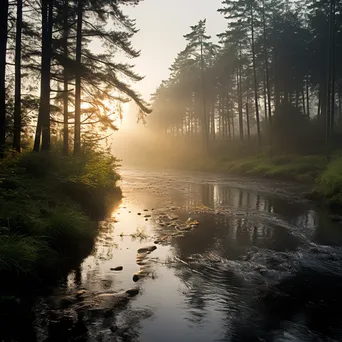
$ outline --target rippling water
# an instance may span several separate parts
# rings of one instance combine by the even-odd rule
[[[92,253],[86,260],[55,288],[53,296],[41,298],[35,306],[36,315],[34,340],[56,340],[169,342],[190,341],[341,341],[342,297],[342,277],[341,262],[342,225],[331,220],[327,213],[300,199],[298,187],[283,183],[256,182],[223,177],[219,175],[123,170],[122,188],[125,199],[113,210],[112,217],[104,222]],[[111,314],[90,309],[77,317],[77,323],[66,332],[49,329],[44,317],[49,301],[83,290],[92,294],[121,291],[138,285],[141,293],[130,301],[126,307]],[[153,245],[155,240],[160,240],[156,250],[145,257],[148,274],[135,283],[131,277],[141,269],[136,257],[138,248]],[[200,224],[181,236],[174,227],[162,223],[162,218],[169,215],[179,226],[190,218]],[[122,265],[124,270],[117,272],[109,269]]]

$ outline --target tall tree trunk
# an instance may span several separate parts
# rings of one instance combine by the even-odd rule
[[[264,116],[266,125],[268,126],[268,120],[267,103],[267,97],[266,80],[266,73],[264,69],[263,76],[263,93],[264,109]]]
[[[335,83],[335,62],[336,58],[335,57],[336,46],[335,35],[336,37],[335,13],[336,9],[335,0],[331,0],[332,13],[331,32],[331,87],[331,111],[330,128],[330,132],[331,136],[330,138],[332,146],[333,148],[334,138],[335,114],[335,88],[336,90]]]
[[[273,142],[272,122],[272,118],[271,101],[271,92],[269,74],[269,67],[268,52],[268,48],[266,30],[266,25],[265,4],[265,0],[262,1],[262,6],[263,36],[264,50],[265,72],[266,82],[267,92],[268,112],[269,118],[268,122],[269,130],[269,143],[271,147]]]
[[[231,123],[231,117],[230,106],[230,102],[229,95],[227,94],[226,98],[227,102],[226,100],[227,106],[227,120],[228,132],[228,136],[229,140],[232,140]]]
[[[302,98],[302,103],[304,117],[306,114],[306,107],[305,100],[304,89],[302,88],[301,94]]]
[[[246,107],[246,114],[247,126],[247,130],[249,144],[251,142],[250,127],[249,112],[249,103],[247,98]]]
[[[215,105],[216,99],[213,99],[212,102],[211,120],[211,126],[212,140],[215,141],[216,137],[215,120]]]
[[[334,90],[334,75],[332,74],[333,68],[333,62],[334,58],[333,54],[334,48],[334,38],[335,18],[334,20],[335,12],[335,0],[331,0],[330,4],[329,17],[329,29],[328,52],[327,75],[327,82],[326,87],[327,89],[326,98],[326,149],[327,155],[329,155],[331,147],[332,131],[332,115],[334,106],[331,96],[335,97],[332,94],[332,90]]]
[[[341,124],[342,116],[342,106],[341,99],[342,101],[341,92],[341,83],[339,83],[338,90],[338,119]]]
[[[242,101],[241,76],[241,69],[240,62],[239,60],[239,65],[237,71],[237,87],[238,103],[239,127],[240,141],[243,142],[243,134],[244,136],[243,127],[243,120]]]
[[[310,117],[310,106],[309,89],[309,77],[307,74],[306,79],[306,102],[307,106],[306,107],[307,111],[306,109],[306,113],[308,117],[309,119]]]
[[[201,38],[201,44],[200,49],[201,49],[200,53],[201,65],[201,70],[202,90],[202,94],[203,114],[203,129],[204,137],[203,135],[204,140],[205,150],[208,151],[208,133],[206,107],[206,92],[205,85],[204,66],[203,43],[202,38],[202,37]]]
[[[8,20],[9,0],[3,0],[2,3],[0,13],[0,158],[2,158],[4,154],[6,133],[6,89],[5,85],[6,59],[7,42],[8,34]]]
[[[254,19],[253,6],[251,9],[251,24],[252,44],[252,48],[253,68],[254,88],[255,98],[255,107],[256,115],[257,127],[258,143],[259,149],[261,146],[261,141],[260,120],[259,114],[258,95],[258,86],[257,82],[256,65],[255,47],[254,34]]]
[[[17,12],[16,31],[15,64],[15,93],[14,116],[14,125],[13,148],[18,152],[20,152],[21,146],[21,58],[22,24],[22,14],[23,0],[17,0]]]
[[[42,135],[42,150],[50,150],[50,76],[52,45],[53,8],[53,0],[42,0],[42,48],[41,71],[41,80],[40,103],[37,124],[34,146],[34,151],[39,151],[40,145],[40,139]]]
[[[69,34],[68,17],[68,0],[64,0],[63,15],[64,19],[63,26],[63,49],[65,64],[63,71],[63,111],[64,115],[63,118],[64,122],[63,137],[63,147],[64,155],[68,155],[69,146],[69,142],[68,113],[69,90],[68,89],[68,69],[67,65],[68,53],[68,38]]]
[[[80,76],[81,68],[81,62],[82,40],[82,33],[83,11],[83,0],[79,0],[77,8],[77,30],[76,53],[76,68],[77,66],[75,84],[76,82],[75,99],[75,115],[74,138],[74,154],[80,154],[81,150],[81,121],[80,123],[81,115],[81,74]]]

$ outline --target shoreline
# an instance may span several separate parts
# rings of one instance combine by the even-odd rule
[[[45,154],[27,153],[17,157],[5,160],[2,164],[0,188],[0,273],[2,278],[7,280],[1,284],[2,295],[6,295],[35,292],[40,288],[52,283],[62,275],[67,274],[72,267],[79,264],[91,251],[94,245],[94,240],[98,232],[98,222],[103,219],[116,202],[120,201],[122,195],[121,190],[116,184],[120,177],[115,170],[115,158],[100,152],[91,152],[78,158],[72,157],[65,157],[55,152],[50,152]]]

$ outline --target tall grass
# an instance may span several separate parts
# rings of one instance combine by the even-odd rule
[[[67,256],[69,252],[74,252],[80,242],[92,240],[96,234],[97,223],[90,219],[89,213],[84,211],[84,207],[77,203],[78,196],[71,198],[68,194],[67,189],[71,188],[73,192],[81,191],[80,200],[88,203],[89,207],[101,205],[106,201],[101,201],[101,196],[105,197],[111,191],[115,191],[119,176],[116,171],[118,160],[104,152],[90,151],[78,157],[66,157],[57,152],[41,153],[25,153],[19,156],[12,156],[0,162],[0,277],[2,273],[17,275],[35,275],[47,268],[54,267]]]

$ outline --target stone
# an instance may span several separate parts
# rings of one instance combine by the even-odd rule
[[[155,246],[150,246],[146,247],[138,249],[137,253],[139,254],[149,252],[151,252],[157,249],[157,247]]]
[[[139,288],[134,288],[126,290],[126,293],[130,296],[132,297],[138,295],[139,293]]]
[[[122,271],[123,270],[123,266],[116,266],[118,267],[110,268],[111,271]]]
[[[137,282],[140,278],[141,277],[137,274],[134,274],[132,279],[133,279],[134,282]]]

